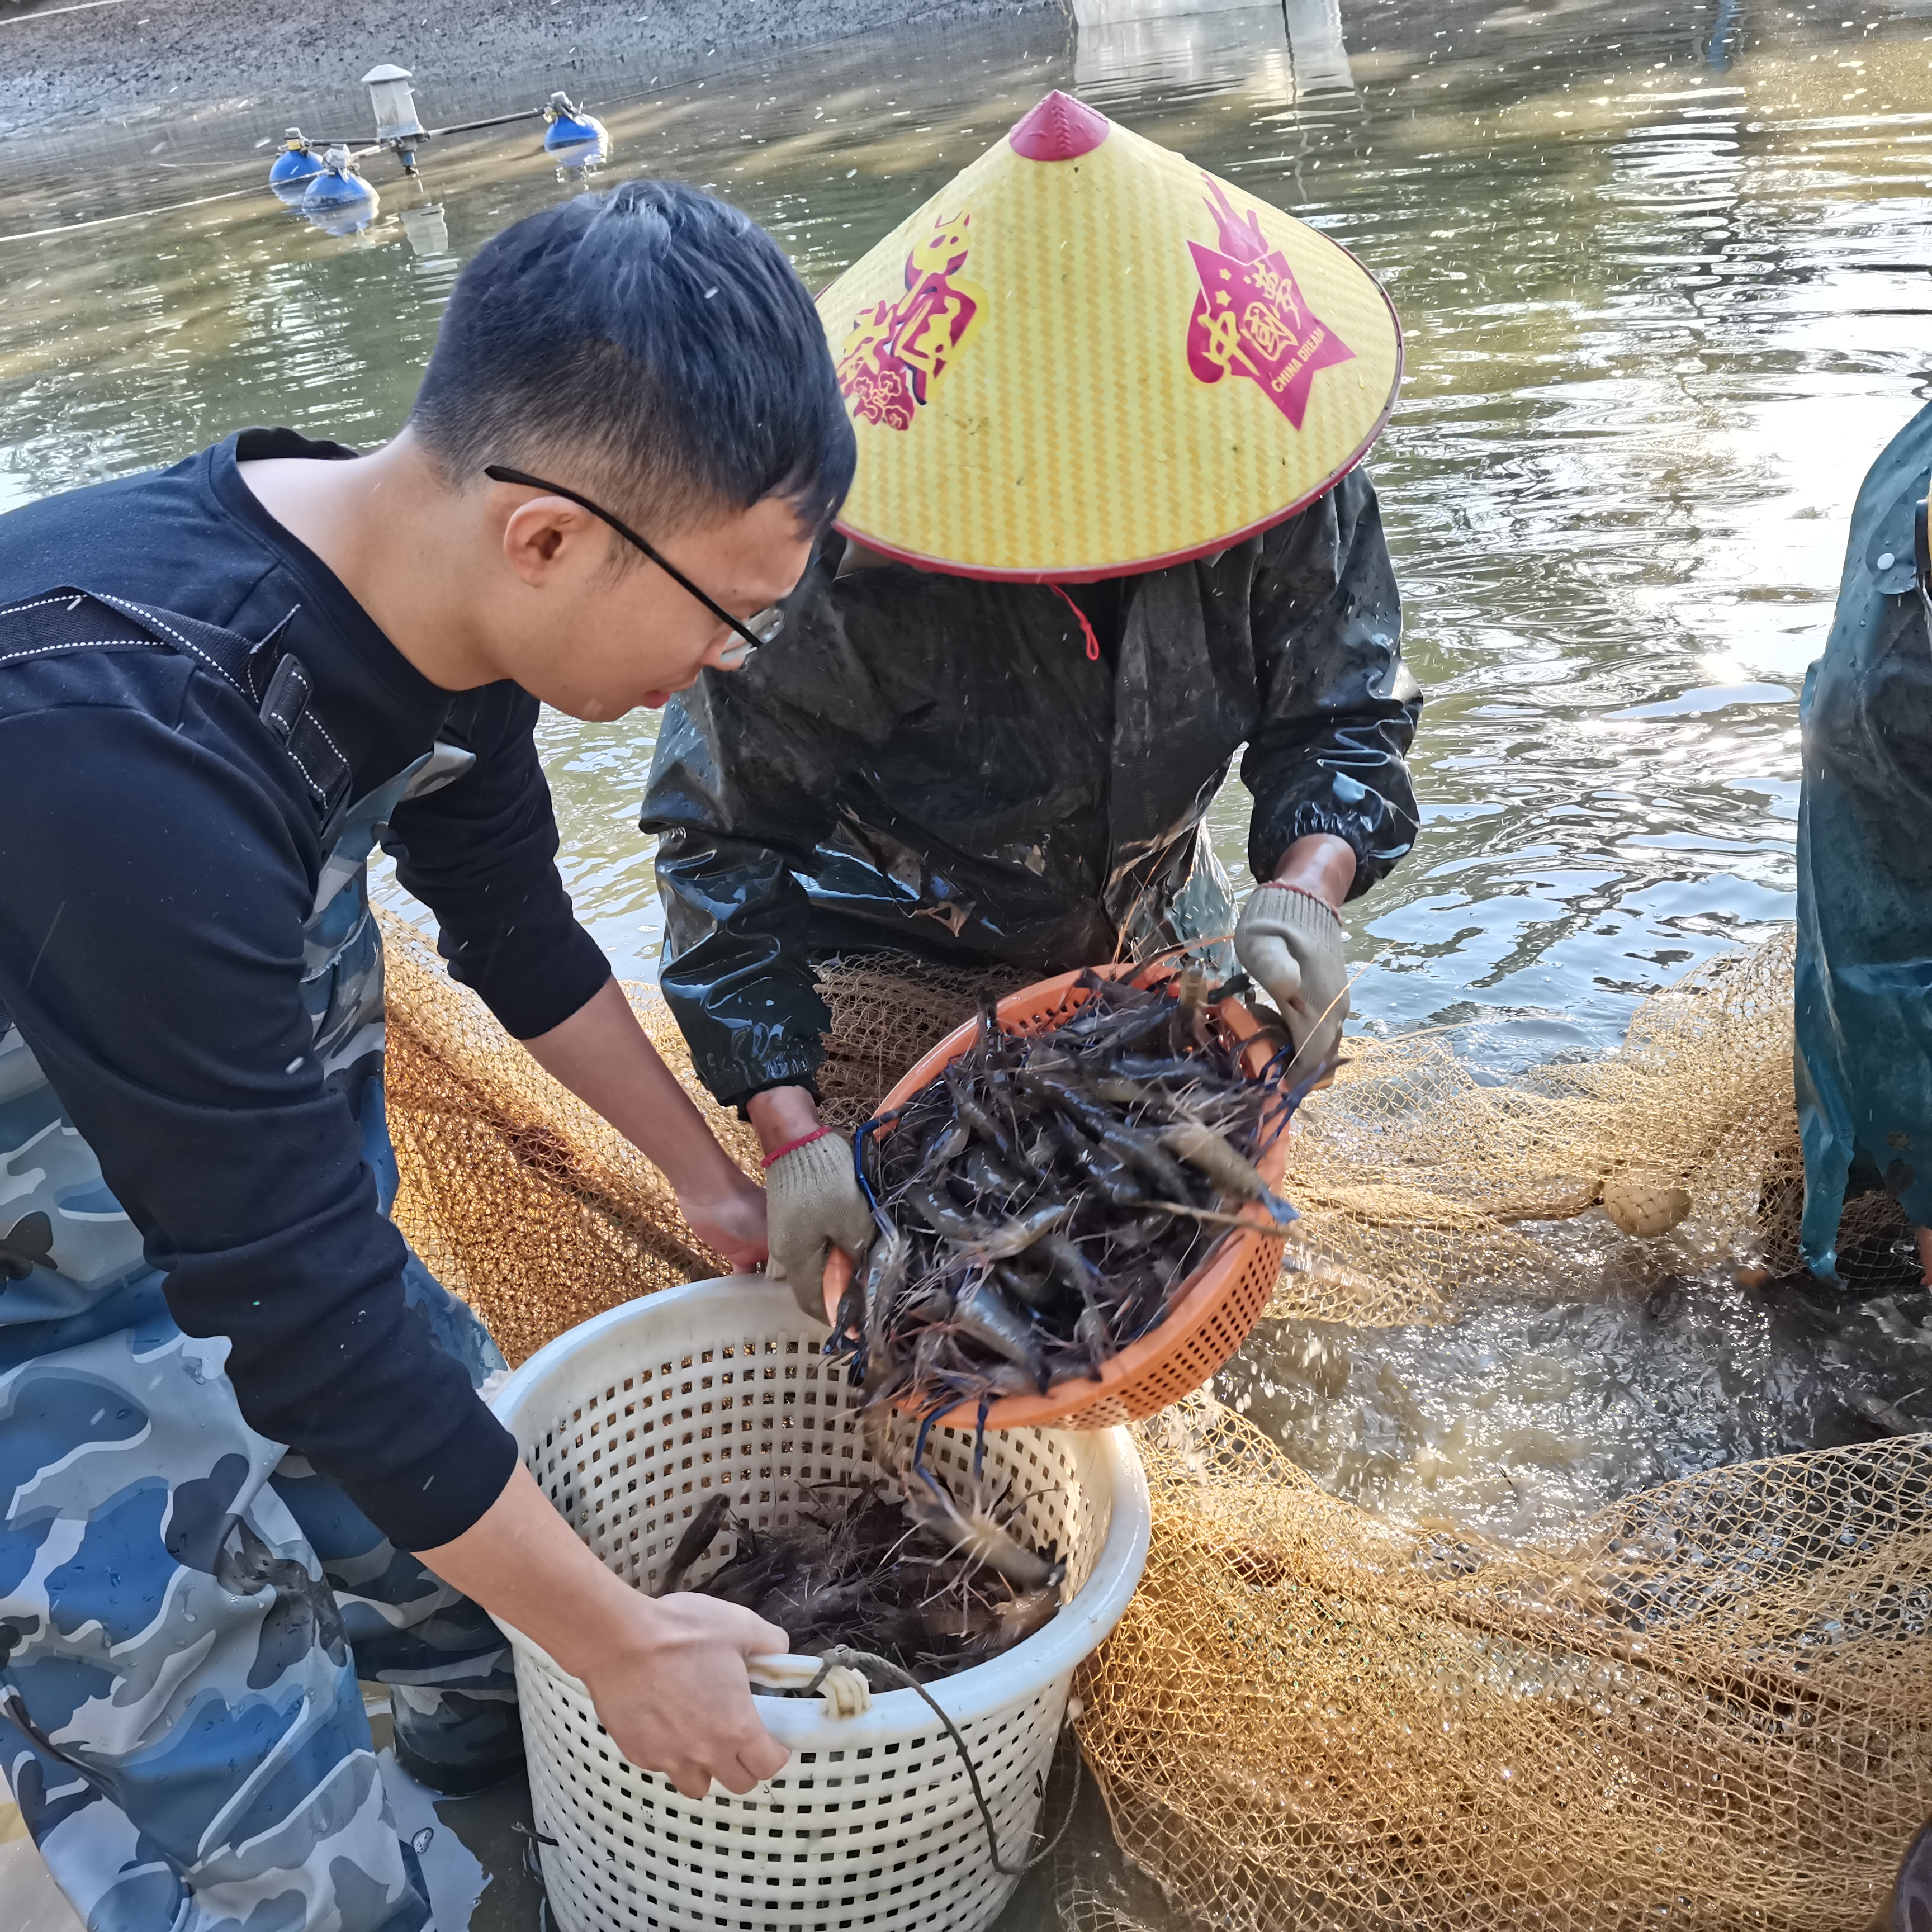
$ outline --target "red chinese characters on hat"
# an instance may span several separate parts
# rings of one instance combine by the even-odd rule
[[[842,346],[836,372],[838,385],[860,418],[895,429],[906,430],[960,351],[986,306],[984,293],[961,275],[969,254],[969,214],[938,220],[933,233],[916,242],[906,259],[904,295],[895,302],[882,301],[860,312]]]
[[[1213,384],[1232,371],[1254,380],[1294,428],[1300,429],[1315,374],[1318,370],[1353,359],[1353,352],[1308,308],[1286,257],[1266,242],[1254,213],[1238,217],[1220,184],[1208,178],[1208,205],[1219,229],[1219,248],[1188,242],[1202,288],[1190,316],[1187,346],[1190,369],[1200,380]]]

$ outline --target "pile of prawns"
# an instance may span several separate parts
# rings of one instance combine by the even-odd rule
[[[878,1235],[842,1300],[826,1353],[850,1358],[849,1378],[874,1403],[905,1406],[930,1418],[958,1406],[1047,1390],[1068,1378],[1098,1378],[1102,1363],[1163,1321],[1218,1241],[1247,1223],[1234,1210],[1257,1202],[1279,1222],[1295,1211],[1270,1191],[1254,1164],[1307,1090],[1285,1043],[1257,1076],[1243,1070],[1240,1043],[1214,1022],[1214,1006],[1228,992],[1190,970],[1150,987],[1088,973],[1078,982],[1085,999],[1063,1025],[1030,1037],[1002,1030],[991,1001],[983,1001],[975,1042],[899,1108],[866,1123],[856,1140],[859,1174],[878,1222]]]

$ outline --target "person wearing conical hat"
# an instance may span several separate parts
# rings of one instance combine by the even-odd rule
[[[1400,604],[1372,487],[1359,466],[1392,410],[1402,361],[1400,325],[1374,278],[1325,237],[1064,94],[1054,94],[818,298],[858,442],[857,477],[838,524],[787,607],[784,631],[738,676],[705,676],[665,712],[640,826],[654,833],[666,926],[662,983],[707,1088],[754,1123],[766,1153],[772,1268],[814,1310],[828,1244],[859,1256],[872,1232],[844,1138],[823,1125],[814,1081],[830,1014],[816,988],[814,962],[880,952],[960,965],[1009,983],[1189,940],[1222,942],[1282,1012],[1306,1066],[1327,1060],[1348,1010],[1341,910],[1411,849],[1417,811],[1406,764],[1421,693],[1400,658]],[[1258,884],[1239,914],[1202,822],[1238,752],[1253,804],[1248,859]]]

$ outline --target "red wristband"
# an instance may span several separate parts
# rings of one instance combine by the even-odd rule
[[[829,1127],[822,1126],[815,1130],[788,1143],[762,1159],[761,1167],[766,1171],[785,1155],[823,1138],[832,1131]]]

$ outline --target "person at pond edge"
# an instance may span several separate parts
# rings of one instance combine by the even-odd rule
[[[430,1916],[416,1854],[398,1839],[357,1686],[358,1675],[390,1686],[398,1756],[440,1790],[476,1789],[515,1768],[521,1748],[501,1615],[586,1682],[615,1744],[693,1796],[775,1774],[788,1756],[757,1720],[744,1659],[785,1648],[784,1634],[746,1610],[692,1594],[652,1601],[604,1568],[550,1505],[476,1390],[503,1363],[478,1320],[432,1278],[386,1216],[398,1180],[383,1119],[381,952],[364,869],[377,840],[437,919],[448,964],[544,1066],[658,1163],[694,1228],[741,1266],[765,1256],[764,1195],[728,1160],[643,1034],[600,949],[576,922],[554,862],[559,838],[532,735],[540,699],[578,718],[610,718],[740,661],[764,638],[850,479],[854,442],[810,299],[772,240],[735,210],[692,190],[638,182],[534,214],[488,242],[458,280],[409,424],[373,455],[275,430],[248,430],[172,468],[58,496],[0,518],[0,1760],[34,1840],[92,1932],[412,1931]]]
[[[1822,656],[1808,670],[1800,704],[1803,761],[1798,832],[1796,986],[1797,1104],[1805,1177],[1800,1242],[1806,1267],[1827,1279],[1840,1274],[1839,1221],[1848,1195],[1884,1190],[1916,1228],[1922,1274],[1932,1283],[1932,784],[1928,784],[1928,746],[1932,746],[1932,569],[1924,507],[1932,476],[1932,407],[1902,428],[1870,470],[1854,508],[1834,621]]]
[[[1373,488],[1360,464],[1392,408],[1402,358],[1394,312],[1368,272],[1333,242],[1063,94],[1053,94],[819,298],[860,441],[854,494],[788,607],[784,634],[738,679],[706,675],[666,710],[640,823],[654,833],[666,926],[662,986],[710,1092],[744,1108],[766,1150],[772,1269],[818,1314],[828,1247],[862,1253],[872,1231],[846,1139],[820,1116],[828,1013],[814,970],[830,958],[882,954],[910,976],[935,962],[1024,980],[1190,941],[1222,940],[1283,1016],[1306,1066],[1326,1061],[1348,1010],[1341,912],[1411,849],[1418,812],[1406,764],[1421,694],[1400,656],[1400,603]],[[1238,916],[1204,820],[1238,748],[1253,802],[1247,856],[1258,884]]]

